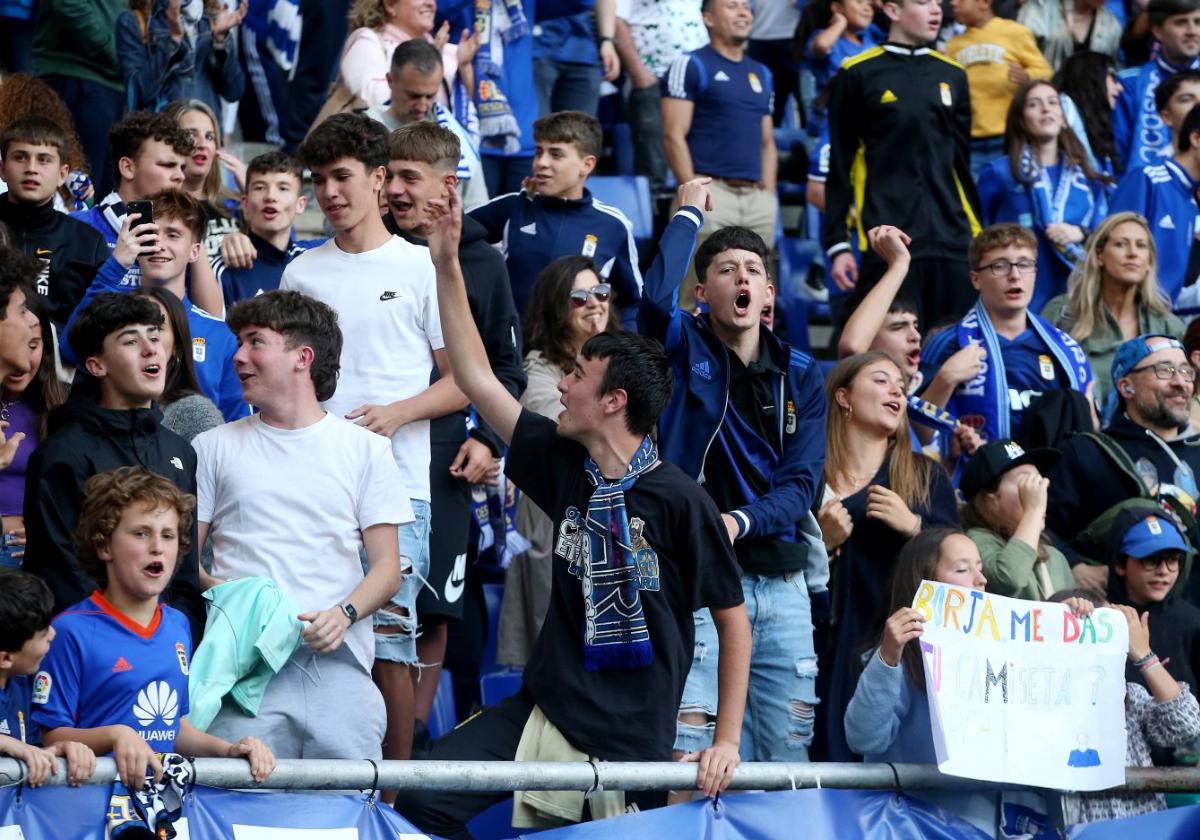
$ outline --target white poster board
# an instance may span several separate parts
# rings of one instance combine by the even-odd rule
[[[920,644],[939,770],[950,775],[1066,790],[1099,790],[1124,783],[1126,762],[1125,669],[1129,631],[1121,613],[1102,608],[1086,619],[1077,619],[1065,605],[1014,599],[936,582],[922,581],[912,605],[926,619]]]

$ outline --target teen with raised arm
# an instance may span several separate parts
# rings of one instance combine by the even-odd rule
[[[710,795],[726,787],[737,764],[751,642],[738,569],[719,511],[704,491],[679,469],[660,460],[650,433],[671,395],[673,372],[659,343],[634,334],[596,335],[583,344],[573,370],[558,385],[564,407],[556,423],[524,409],[494,376],[471,315],[458,261],[461,209],[457,194],[450,190],[447,203],[429,201],[428,245],[436,270],[443,331],[456,380],[487,424],[510,445],[507,475],[559,525],[549,611],[517,694],[486,710],[434,744],[430,759],[667,760],[671,755],[683,682],[693,657],[694,610],[709,606],[720,635],[719,708],[713,747],[688,757],[699,762],[697,785]],[[395,808],[422,829],[446,837],[466,837],[464,823],[505,794],[400,792]],[[582,794],[518,795],[514,807],[514,825],[547,825],[539,804],[580,819],[584,801]],[[642,808],[663,803],[665,796],[638,792],[624,796]],[[592,817],[620,813],[625,804],[591,801]]]

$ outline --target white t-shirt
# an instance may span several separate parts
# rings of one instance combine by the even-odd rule
[[[386,404],[412,397],[427,389],[435,363],[433,351],[444,348],[436,291],[436,273],[427,249],[394,236],[385,245],[360,255],[343,252],[332,238],[295,258],[285,269],[279,288],[302,292],[329,305],[337,312],[343,337],[341,370],[334,396],[322,406],[340,417],[365,404]],[[430,421],[421,419],[400,427],[392,438],[392,450],[402,478],[401,488],[409,498],[429,501]]]
[[[360,555],[363,529],[380,524],[403,524],[414,520],[408,497],[396,492],[399,476],[385,439],[328,413],[321,420],[303,429],[285,430],[266,425],[258,414],[216,427],[197,436],[192,443],[197,453],[197,520],[209,524],[214,553],[213,575],[226,580],[257,576],[271,578],[302,611],[321,610],[342,603],[364,578]],[[349,631],[345,640],[360,663],[369,671],[375,656],[370,619],[357,622]]]

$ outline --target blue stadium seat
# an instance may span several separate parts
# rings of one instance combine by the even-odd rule
[[[480,682],[481,701],[484,706],[491,706],[506,698],[515,694],[520,689],[523,677],[523,670],[518,668],[508,668],[510,669],[495,670],[482,676]]]
[[[444,669],[440,673],[438,689],[427,723],[430,738],[436,740],[452,730],[457,724],[452,677],[450,672]]]
[[[483,588],[487,617],[487,641],[480,665],[480,674],[484,675],[500,669],[496,661],[498,634],[498,624],[504,589],[503,584],[491,583],[484,583]]]
[[[639,245],[653,237],[653,209],[649,179],[644,176],[593,176],[588,179],[587,187],[596,199],[619,209],[628,217],[631,223],[634,237]]]

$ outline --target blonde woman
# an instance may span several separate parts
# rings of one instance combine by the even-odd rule
[[[817,679],[821,704],[812,756],[819,751],[821,760],[856,761],[842,731],[843,714],[856,686],[861,667],[860,654],[873,630],[873,621],[887,604],[887,588],[901,548],[908,539],[925,528],[958,525],[957,501],[949,477],[938,463],[911,450],[905,377],[895,362],[881,352],[870,352],[843,359],[827,377],[827,450],[824,474],[826,486],[818,518],[831,559],[833,612],[836,619]]]
[[[457,79],[468,92],[474,89],[474,72],[472,63],[479,46],[478,36],[464,29],[457,44],[448,43],[449,23],[445,22],[434,36],[433,30],[437,8],[436,0],[355,0],[349,15],[350,34],[347,38],[340,63],[340,79],[345,88],[369,106],[382,105],[391,99],[388,75],[393,51],[399,44],[415,38],[423,38],[434,44],[442,54],[445,83],[437,99],[444,106],[450,106],[449,95]]]
[[[1081,269],[1072,277],[1067,293],[1051,299],[1042,312],[1042,316],[1077,341],[1085,351],[1095,376],[1095,397],[1098,405],[1106,409],[1112,392],[1111,367],[1117,345],[1138,335],[1155,334],[1183,337],[1184,325],[1171,311],[1170,304],[1157,282],[1155,241],[1144,218],[1132,211],[1112,214],[1096,228],[1089,239]]]

